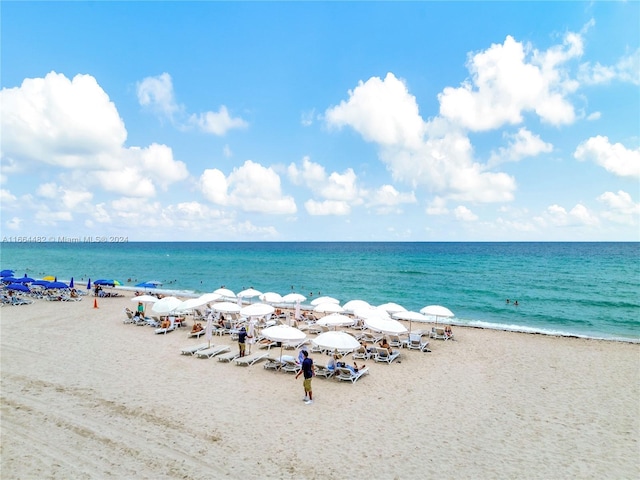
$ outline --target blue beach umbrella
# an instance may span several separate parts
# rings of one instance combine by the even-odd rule
[[[91,280],[89,277],[86,289],[89,290],[91,289]]]
[[[53,282],[49,282],[46,286],[47,289],[66,289],[70,287],[66,284],[62,282],[59,282],[55,281]]]
[[[14,283],[20,280],[12,276],[2,277],[2,281],[8,283]]]
[[[14,271],[12,270],[6,269],[1,271],[0,272],[0,277],[12,277],[14,273]]]
[[[156,288],[157,286],[156,284],[148,282],[144,282],[135,285],[136,287],[147,288]]]
[[[12,283],[14,284],[9,284],[6,288],[7,290],[11,290],[25,292],[30,292],[29,288],[26,285],[18,283]]]
[[[23,284],[27,283],[31,283],[35,281],[35,279],[26,276],[19,278],[15,280],[15,283],[23,283]]]
[[[45,287],[51,282],[49,282],[45,280],[36,280],[30,284],[32,285],[30,286],[45,286]]]
[[[74,288],[74,280],[72,276],[69,284],[69,288]]]

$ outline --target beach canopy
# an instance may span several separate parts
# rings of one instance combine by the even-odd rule
[[[396,303],[390,302],[378,306],[377,308],[384,310],[390,314],[396,313],[397,312],[406,311],[406,308]]]
[[[36,280],[30,284],[32,285],[30,286],[46,286],[51,282],[44,280]]]
[[[242,291],[237,294],[237,297],[244,298],[251,298],[262,295],[262,292],[259,291],[253,288],[249,288]]]
[[[222,302],[214,304],[211,308],[215,311],[222,313],[239,313],[241,308],[237,303],[227,302]]]

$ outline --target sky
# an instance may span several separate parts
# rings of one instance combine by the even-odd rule
[[[3,241],[86,239],[142,241],[640,241],[640,2],[26,2],[2,1],[1,5],[1,116],[0,227]]]

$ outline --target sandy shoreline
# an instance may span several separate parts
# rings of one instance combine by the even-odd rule
[[[354,384],[314,378],[315,404],[306,406],[302,400],[302,383],[289,374],[264,370],[261,363],[247,367],[179,355],[181,348],[203,341],[187,338],[187,329],[156,336],[151,328],[122,324],[124,308],[134,305],[126,298],[99,299],[99,309],[93,309],[93,296],[76,303],[37,301],[31,306],[1,308],[2,424],[2,478],[292,478],[311,479],[367,477],[372,478],[636,478],[640,476],[640,345],[615,342],[525,334],[457,327],[456,342],[431,341],[432,353],[403,351],[402,362],[390,365],[368,362],[371,374]],[[213,343],[230,343],[228,337],[214,337]]]

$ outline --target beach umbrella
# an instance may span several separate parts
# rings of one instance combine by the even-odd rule
[[[214,304],[211,308],[215,311],[222,313],[239,313],[241,308],[236,303],[228,302],[222,302]]]
[[[208,316],[206,325],[205,330],[205,336],[208,341],[209,349],[211,346],[211,341],[213,334],[213,328],[212,321],[213,317],[210,313]]]
[[[378,318],[389,319],[391,318],[388,313],[384,310],[376,307],[371,307],[369,308],[361,309],[357,309],[354,313],[356,316],[363,319],[375,317]]]
[[[49,282],[45,280],[36,280],[30,284],[32,285],[30,286],[45,286],[45,287],[51,282]]]
[[[438,318],[450,318],[455,316],[453,312],[447,308],[443,306],[437,305],[430,305],[421,309],[420,312],[425,315],[435,317],[435,323],[438,324]]]
[[[155,303],[160,300],[158,298],[151,295],[141,295],[131,298],[132,303],[133,302],[146,303]]]
[[[304,295],[297,293],[289,293],[291,294],[284,295],[282,298],[282,303],[291,304],[299,303],[303,302],[307,299]]]
[[[223,297],[219,294],[213,293],[207,293],[202,295],[198,298],[204,300],[205,304],[206,304],[220,300]]]
[[[151,284],[157,287],[158,286],[162,286],[163,284],[162,282],[155,280],[150,280],[144,283],[146,283]]]
[[[91,290],[91,280],[89,277],[86,289],[89,290]]]
[[[407,328],[403,324],[396,320],[392,319],[388,319],[372,316],[374,317],[365,318],[364,322],[365,326],[371,330],[393,335],[398,335],[403,334],[408,332]]]
[[[222,287],[221,288],[214,290],[213,293],[215,293],[227,298],[236,298],[236,294],[232,291],[229,289]]]
[[[282,299],[283,297],[279,294],[275,292],[267,292],[260,295],[259,294],[259,298],[262,302],[269,303],[282,303]]]
[[[12,270],[6,269],[1,271],[0,272],[0,277],[11,277],[14,275],[14,271]]]
[[[295,304],[294,317],[295,320],[299,320],[301,316],[301,306],[300,302],[296,302]]]
[[[50,276],[46,276],[42,278],[43,280],[50,281],[55,281],[57,280],[56,277],[49,275]]]
[[[240,314],[244,316],[250,317],[254,316],[259,317],[267,315],[271,315],[276,309],[272,306],[267,304],[259,303],[249,305],[240,309]]]
[[[336,299],[332,297],[326,296],[322,296],[324,297],[319,297],[311,301],[311,305],[316,306],[320,304],[326,303],[330,303],[339,304],[339,300]]]
[[[237,294],[237,297],[241,299],[247,298],[250,299],[262,295],[262,292],[259,291],[253,288],[249,288],[244,290],[243,290]]]
[[[314,312],[323,313],[340,313],[344,311],[342,307],[338,304],[334,303],[320,303],[315,306],[313,310]]]
[[[333,313],[324,317],[315,322],[319,325],[332,327],[345,326],[352,326],[354,323],[354,319],[345,315],[337,313]]]
[[[377,308],[384,310],[390,314],[396,313],[397,312],[406,311],[406,308],[396,303],[390,302],[378,306]]]
[[[156,284],[146,282],[142,282],[135,285],[137,287],[148,289],[153,289],[157,288]]]
[[[176,308],[176,311],[182,311],[191,310],[198,307],[202,306],[209,302],[199,297],[197,298],[191,298],[184,301]]]
[[[323,349],[337,350],[341,352],[352,351],[360,347],[360,344],[356,338],[349,334],[343,331],[328,331],[330,332],[325,332],[312,339],[312,343]]]
[[[68,289],[69,287],[68,285],[62,282],[59,282],[55,281],[53,282],[49,282],[46,286],[47,289]]]
[[[26,285],[19,283],[13,283],[8,285],[7,285],[6,289],[9,290],[24,292],[30,292],[30,290]]]
[[[154,303],[152,310],[153,311],[160,314],[166,314],[170,313],[175,312],[177,308],[182,302],[181,300],[173,296],[169,296],[161,299]]]
[[[371,305],[367,302],[363,300],[355,299],[357,300],[351,300],[344,304],[343,307],[344,311],[353,313],[355,310],[362,309],[371,308]]]
[[[69,288],[74,288],[74,279],[72,276],[69,284]]]
[[[2,280],[3,282],[8,283],[16,283],[18,279],[14,277],[10,276],[8,277],[3,277]]]
[[[15,283],[30,283],[35,281],[35,279],[26,276],[26,273],[25,276],[20,278],[15,279]]]
[[[282,351],[284,343],[291,344],[298,344],[305,340],[306,334],[297,328],[286,325],[276,325],[274,326],[268,327],[262,330],[261,335],[270,340],[281,343],[281,350],[280,355],[282,358]]]
[[[408,311],[402,311],[393,314],[391,318],[402,320],[407,320],[410,322],[409,329],[410,333],[412,329],[412,321],[423,322],[428,322],[430,318],[418,312]]]
[[[98,280],[93,281],[94,285],[115,286],[114,280],[104,279],[98,279]]]

